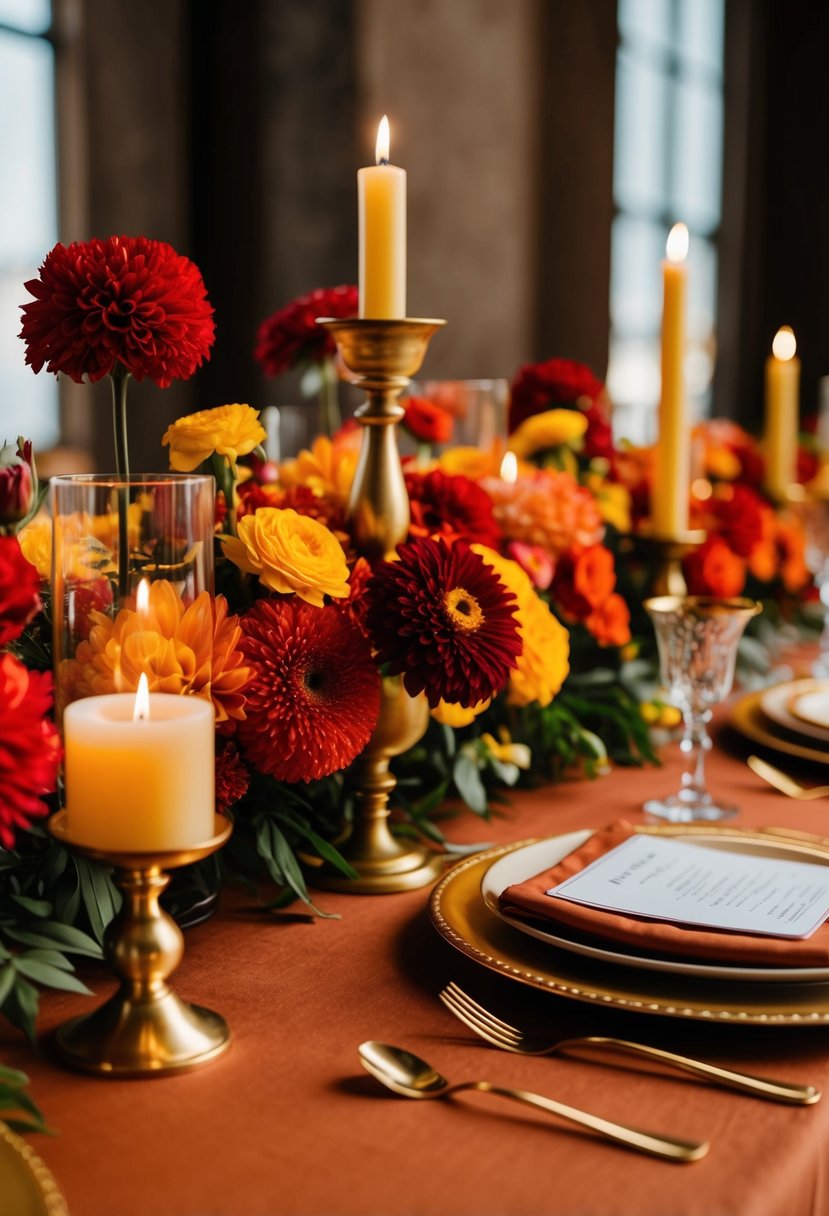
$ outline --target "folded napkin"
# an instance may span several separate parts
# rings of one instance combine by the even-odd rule
[[[567,879],[634,834],[635,830],[628,822],[618,822],[593,834],[582,846],[542,873],[505,889],[498,899],[503,913],[522,919],[535,919],[567,926],[598,939],[634,947],[639,954],[674,956],[696,960],[751,965],[789,967],[829,967],[829,921],[825,922],[808,940],[794,940],[683,925],[590,907],[547,896],[546,891]]]

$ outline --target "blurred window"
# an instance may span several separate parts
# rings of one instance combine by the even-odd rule
[[[690,231],[688,320],[687,389],[692,418],[699,419],[709,412],[714,365],[717,286],[717,243],[721,214],[723,123],[724,0],[618,0],[619,47],[617,57],[614,148],[614,197],[616,212],[612,232],[610,302],[611,321],[608,387],[614,403],[614,435],[640,443],[653,441],[656,434],[656,410],[660,389],[661,265],[668,233],[674,222],[683,221]]]
[[[57,190],[55,112],[55,55],[50,35],[51,3],[47,0],[0,0],[0,113],[5,117],[0,125],[0,263],[0,441],[16,439],[18,432],[33,439],[38,449],[55,445],[60,430],[57,379],[43,371],[37,377],[24,362],[25,349],[20,337],[20,305],[31,298],[22,284],[35,276],[46,253],[57,241]]]

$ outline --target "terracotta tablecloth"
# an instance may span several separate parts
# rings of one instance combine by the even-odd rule
[[[118,1082],[73,1075],[34,1055],[7,1030],[0,1036],[0,1058],[29,1072],[33,1094],[59,1135],[32,1139],[63,1189],[73,1216],[431,1216],[536,1216],[825,1216],[829,1209],[829,1028],[733,1028],[603,1010],[525,988],[462,957],[438,937],[427,918],[427,891],[380,897],[320,894],[320,903],[342,919],[311,922],[298,915],[266,916],[237,896],[226,898],[217,918],[187,933],[186,957],[173,981],[178,994],[224,1013],[236,1038],[227,1056],[201,1071],[169,1079]],[[819,1084],[827,1096],[812,1109],[778,1106],[625,1064],[558,1058],[527,1059],[501,1053],[472,1038],[435,998],[451,977],[505,1013],[530,1018],[553,1035],[596,1032],[628,1034],[753,1071]],[[640,1156],[484,1095],[464,1095],[447,1102],[417,1103],[389,1095],[361,1070],[356,1048],[367,1037],[409,1047],[455,1079],[481,1078],[537,1090],[611,1118],[713,1142],[709,1157],[690,1166],[675,1166]],[[679,754],[672,746],[661,770],[619,771],[593,782],[578,781],[515,796],[511,807],[488,826],[466,814],[452,828],[456,839],[507,841],[638,817],[644,796],[677,787]],[[716,749],[710,764],[710,785],[743,808],[739,824],[787,826],[829,835],[829,803],[798,804],[769,789],[737,758]],[[42,1003],[43,1030],[92,1006],[89,998],[49,994]],[[102,973],[90,977],[98,997],[110,989]]]

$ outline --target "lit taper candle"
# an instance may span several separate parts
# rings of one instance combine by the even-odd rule
[[[796,356],[796,339],[791,327],[785,326],[779,329],[773,340],[771,356],[766,360],[765,375],[765,419],[764,452],[766,464],[766,486],[772,496],[781,500],[785,499],[790,487],[796,480],[799,419],[799,397],[800,361]]]
[[[388,118],[384,115],[379,125],[376,146],[376,166],[358,169],[359,255],[359,316],[363,318],[390,319],[406,317],[406,171],[389,163],[390,139]]]
[[[662,264],[663,288],[663,306],[661,348],[661,388],[658,438],[656,446],[652,509],[652,528],[655,536],[666,538],[677,537],[688,529],[690,466],[690,445],[684,374],[686,339],[687,255],[689,244],[688,228],[679,222],[670,231],[666,246],[666,257]]]

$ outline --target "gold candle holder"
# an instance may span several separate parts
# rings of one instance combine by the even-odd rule
[[[409,502],[396,441],[396,425],[406,412],[397,399],[421,366],[432,335],[446,323],[437,319],[320,319],[318,323],[330,331],[355,384],[367,393],[367,400],[354,415],[363,428],[363,441],[348,508],[357,550],[370,561],[392,557],[397,545],[406,539],[410,523]],[[356,893],[390,893],[424,886],[438,876],[446,858],[429,850],[401,845],[390,832],[388,801],[396,782],[389,770],[390,760],[418,742],[428,726],[429,712],[425,697],[411,698],[399,680],[383,680],[379,721],[370,741],[352,768],[356,800],[355,817],[351,832],[340,851],[357,872],[357,879],[348,879],[327,864],[316,869],[313,879],[318,886]]]
[[[230,1045],[231,1033],[224,1019],[210,1010],[181,1001],[166,983],[183,956],[183,934],[169,915],[160,908],[158,900],[170,880],[165,871],[203,859],[221,847],[231,834],[231,823],[217,814],[212,839],[184,849],[152,854],[102,852],[72,837],[64,810],[51,817],[48,827],[54,838],[84,856],[116,867],[114,880],[125,898],[121,910],[106,932],[104,950],[108,964],[121,981],[117,992],[93,1013],[65,1022],[54,1034],[54,1049],[60,1060],[75,1069],[102,1076],[123,1077],[163,1076],[192,1069],[218,1058]]]
[[[646,566],[644,598],[669,595],[682,597],[687,594],[687,587],[682,569],[682,562],[685,556],[703,543],[707,533],[701,529],[691,529],[679,530],[674,536],[659,536],[644,528],[631,537],[631,545],[634,555],[642,557]]]

